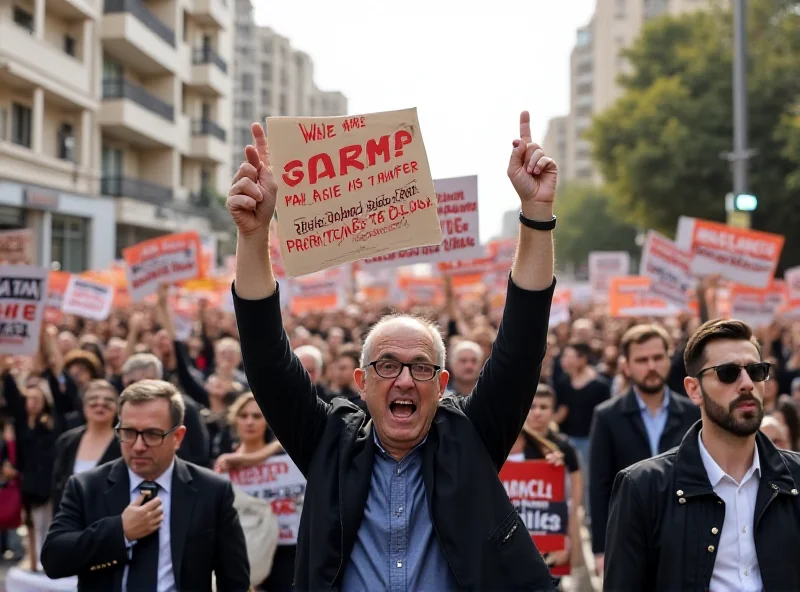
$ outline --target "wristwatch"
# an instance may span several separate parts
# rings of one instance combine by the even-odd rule
[[[539,221],[526,218],[520,209],[519,218],[520,223],[527,227],[535,230],[546,231],[553,230],[556,226],[556,216],[552,214],[552,219],[548,221]]]

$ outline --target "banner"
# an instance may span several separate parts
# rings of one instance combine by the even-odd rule
[[[403,110],[352,116],[323,118],[301,117],[269,117],[266,122],[271,164],[276,173],[278,186],[277,205],[280,246],[288,276],[297,277],[342,264],[407,248],[439,245],[443,240],[437,212],[437,202],[416,109]]]
[[[0,265],[0,353],[7,355],[33,355],[38,351],[41,326],[45,307],[48,300],[48,269],[25,265]]]
[[[781,308],[787,301],[787,292],[786,285],[780,281],[773,281],[767,289],[761,289],[740,285],[733,285],[730,289],[730,316],[746,323],[753,328],[759,328],[768,327],[776,318]]]
[[[289,305],[292,314],[303,314],[309,312],[327,312],[343,309],[347,304],[347,292],[349,275],[351,270],[349,265],[324,270],[298,278],[290,278],[287,288],[290,294]]]
[[[549,321],[549,327],[553,328],[560,324],[569,323],[571,318],[570,306],[571,302],[571,290],[560,288],[555,289],[551,305]]]
[[[106,320],[110,314],[115,293],[114,287],[109,285],[96,282],[78,276],[72,275],[69,280],[61,308],[64,313],[76,315],[85,318],[100,321]]]
[[[691,270],[694,275],[699,277],[712,274],[716,274],[737,284],[760,288],[767,288],[774,276],[785,239],[780,235],[729,226],[715,222],[682,216],[679,218],[676,243],[682,249],[688,251],[693,255]]]
[[[34,238],[32,229],[26,228],[25,229],[0,231],[0,264],[19,265],[29,265],[33,263]]]
[[[608,297],[609,283],[612,278],[622,276],[628,276],[630,272],[630,253],[623,251],[596,251],[590,253],[588,262],[589,268],[589,279],[592,290],[592,296],[595,301],[600,302],[605,302]]]
[[[553,465],[545,461],[507,461],[498,474],[510,500],[519,514],[523,523],[531,535],[538,550],[545,558],[548,553],[565,549],[568,532],[568,509],[565,497],[565,467]],[[551,574],[556,577],[570,574],[569,560],[566,564],[551,567]],[[580,545],[581,541],[573,541],[572,545]]]
[[[691,272],[691,254],[677,247],[673,241],[650,229],[647,234],[640,264],[640,275],[650,278],[652,292],[680,308],[685,310],[689,309],[689,290],[693,287],[695,282]]]
[[[679,309],[662,298],[653,295],[651,290],[652,284],[650,278],[639,276],[628,276],[610,278],[608,297],[609,314],[613,317],[625,317],[672,316],[678,313]]]
[[[397,251],[365,259],[363,263],[364,267],[410,265],[421,263],[434,263],[473,259],[485,255],[485,248],[480,244],[479,225],[477,176],[468,176],[434,180],[434,184],[438,206],[437,210],[443,239],[440,245]]]
[[[139,302],[149,295],[155,294],[161,284],[171,284],[200,277],[201,273],[201,243],[197,232],[191,231],[154,238],[124,249],[122,253],[127,265],[127,274],[130,296],[134,302]]]

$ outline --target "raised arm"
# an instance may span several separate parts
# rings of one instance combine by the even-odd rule
[[[550,230],[536,229],[520,224],[518,246],[510,277],[505,309],[496,340],[473,393],[462,402],[464,411],[473,422],[499,471],[518,436],[533,400],[546,348],[550,307],[555,283],[552,234]],[[530,119],[527,111],[520,116],[520,139],[515,141],[507,173],[520,198],[522,216],[537,223],[546,223],[552,221],[557,175],[556,163],[536,144],[531,142]]]
[[[269,226],[275,211],[277,188],[271,169],[266,139],[260,124],[253,124],[252,129],[255,146],[247,146],[246,158],[236,175],[227,200],[228,208],[238,230],[235,278],[233,296],[245,370],[250,387],[268,423],[295,463],[305,473],[322,432],[327,415],[328,405],[319,399],[309,376],[291,349],[288,337],[283,327],[277,283],[272,270],[269,252]]]

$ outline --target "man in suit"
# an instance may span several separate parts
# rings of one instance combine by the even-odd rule
[[[609,506],[614,479],[619,471],[637,462],[651,457],[677,446],[690,427],[700,418],[699,410],[688,399],[673,392],[665,385],[670,370],[669,337],[663,327],[653,324],[642,324],[630,328],[621,339],[622,369],[632,386],[628,393],[605,402],[595,409],[590,436],[590,492],[592,545],[598,575],[604,571],[604,552]]]
[[[403,315],[384,318],[368,332],[354,377],[369,414],[341,397],[329,403],[319,398],[308,374],[293,352],[282,322],[279,293],[269,256],[270,224],[279,192],[270,164],[266,139],[259,123],[252,126],[255,146],[246,147],[247,162],[241,165],[228,196],[228,208],[238,228],[237,262],[233,295],[246,373],[254,394],[272,430],[309,482],[297,543],[295,582],[298,590],[342,589],[347,590],[554,590],[550,573],[498,476],[530,410],[545,351],[550,307],[554,288],[552,230],[556,224],[553,209],[557,173],[555,164],[531,138],[529,113],[520,115],[520,139],[514,140],[507,174],[521,201],[519,240],[508,284],[505,311],[492,352],[472,393],[465,397],[443,396],[450,375],[445,369],[445,347],[441,333],[427,321]]]
[[[95,590],[105,592],[169,592],[181,590],[211,590],[212,572],[216,575],[217,590],[245,591],[250,587],[249,564],[243,531],[233,504],[234,496],[230,483],[210,471],[175,458],[185,434],[183,398],[171,384],[160,380],[141,380],[126,388],[121,396],[117,434],[121,442],[122,459],[71,477],[67,483],[60,507],[45,540],[41,558],[46,574],[53,579],[78,575],[79,590]]]

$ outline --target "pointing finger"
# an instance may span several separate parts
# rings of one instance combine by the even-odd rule
[[[530,144],[532,140],[530,124],[530,116],[528,111],[522,111],[520,115],[520,136],[523,141]]]
[[[259,159],[265,166],[269,167],[270,165],[268,146],[263,127],[257,123],[252,123],[251,130]]]

